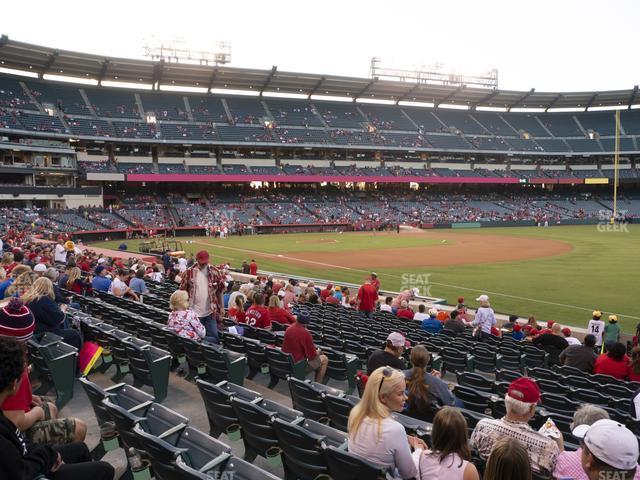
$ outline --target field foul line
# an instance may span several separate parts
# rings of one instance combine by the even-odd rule
[[[193,243],[219,248],[254,254],[254,255],[259,256],[278,259],[285,259],[313,264],[321,266],[369,274],[370,271],[336,265],[281,255],[262,252],[258,251],[218,245],[205,242],[194,241]],[[467,287],[436,282],[430,282],[430,284],[435,285],[462,290],[478,292],[515,299],[538,303],[591,312],[594,309],[584,307],[543,300],[489,291],[481,289]],[[377,275],[402,280],[401,276],[382,272]],[[611,313],[629,318],[640,320],[639,316],[630,315],[622,313],[613,312]]]

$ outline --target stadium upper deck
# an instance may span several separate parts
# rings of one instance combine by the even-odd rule
[[[521,92],[415,84],[368,79],[281,72],[275,68],[267,71],[106,58],[25,44],[2,37],[0,41],[0,66],[38,73],[81,77],[87,79],[130,82],[154,88],[177,85],[202,88],[203,94],[74,85],[26,77],[4,75],[0,77],[0,132],[59,138],[106,139],[123,142],[220,145],[301,146],[342,149],[348,148],[541,155],[605,155],[614,150],[615,118],[613,111],[586,111],[592,107],[629,107],[621,113],[621,152],[640,153],[640,111],[634,110],[637,90],[581,93],[561,93]],[[244,90],[255,95],[249,96],[205,93],[213,90]],[[273,93],[307,95],[307,99],[288,99],[269,96]],[[347,102],[328,101],[320,98],[326,95],[343,97]],[[363,103],[363,99],[392,101],[390,105]],[[539,108],[545,111],[531,113],[515,112],[520,108]],[[579,112],[550,112],[556,108],[581,108]],[[433,103],[434,108],[417,107],[406,102]],[[494,112],[477,110],[483,107],[502,108],[508,111]],[[446,105],[465,106],[468,110],[447,110]]]

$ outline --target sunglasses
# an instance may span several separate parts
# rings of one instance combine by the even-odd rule
[[[384,369],[382,372],[383,376],[382,379],[379,384],[378,395],[380,394],[382,386],[384,382],[384,380],[392,375],[393,371],[391,368],[384,368]]]

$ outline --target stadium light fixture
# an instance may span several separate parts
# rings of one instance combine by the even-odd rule
[[[431,108],[435,107],[435,103],[426,102],[406,101],[401,101],[397,103],[400,106],[421,107],[426,107]]]
[[[356,97],[355,102],[360,103],[377,104],[388,105],[394,105],[395,101],[391,100],[381,99],[365,98],[367,97],[363,98],[357,98]]]
[[[298,93],[275,92],[271,91],[266,91],[261,95],[264,97],[284,98],[301,99],[307,99],[309,95]]]
[[[349,102],[353,102],[353,99],[350,97],[335,96],[327,95],[312,95],[311,94],[310,99],[315,100],[328,101]]]
[[[13,75],[17,75],[29,77],[33,78],[37,78],[38,74],[34,72],[26,71],[15,69],[10,68],[0,67],[0,73],[5,73]]]
[[[589,111],[610,111],[621,110],[625,110],[627,109],[627,105],[612,105],[610,106],[604,106],[590,107],[586,110]]]
[[[504,112],[508,111],[506,107],[493,107],[483,106],[480,106],[476,107],[477,112],[478,111],[498,112]]]
[[[98,84],[97,80],[89,78],[75,77],[64,76],[49,74],[44,74],[42,79],[48,80],[69,83],[75,83],[88,85],[92,85],[94,86]]]
[[[260,92],[247,90],[242,90],[223,88],[212,88],[209,92],[213,94],[232,95],[253,96],[258,97]]]
[[[514,113],[541,113],[545,112],[545,108],[524,107],[519,108],[515,107],[517,108],[512,108],[510,111]]]
[[[557,108],[550,108],[547,110],[549,113],[572,112],[582,112],[584,111],[584,107],[580,108],[574,107],[561,107]]]
[[[152,90],[153,85],[149,84],[144,84],[124,82],[110,81],[104,80],[102,82],[102,86],[110,87],[123,88],[128,88],[146,90]]]
[[[189,86],[171,85],[160,85],[159,89],[162,91],[188,92],[197,93],[206,93],[208,88],[204,87],[193,87]]]
[[[447,104],[438,104],[438,108],[446,109],[463,110],[469,110],[469,106],[467,105]]]

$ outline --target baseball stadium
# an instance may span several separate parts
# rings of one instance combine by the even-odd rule
[[[148,59],[108,56],[63,49],[1,35],[0,46],[0,364],[9,365],[0,374],[0,443],[25,437],[30,447],[1,456],[0,477],[23,479],[111,478],[173,480],[195,479],[376,480],[387,478],[463,479],[639,478],[640,400],[640,311],[637,307],[640,250],[640,98],[637,85],[623,90],[565,91],[512,90],[499,87],[497,70],[475,75],[389,66],[374,56],[367,76],[231,66],[229,45],[216,52],[192,52],[181,46],[147,47]],[[375,419],[386,446],[375,440]],[[27,363],[12,361],[25,351]]]

